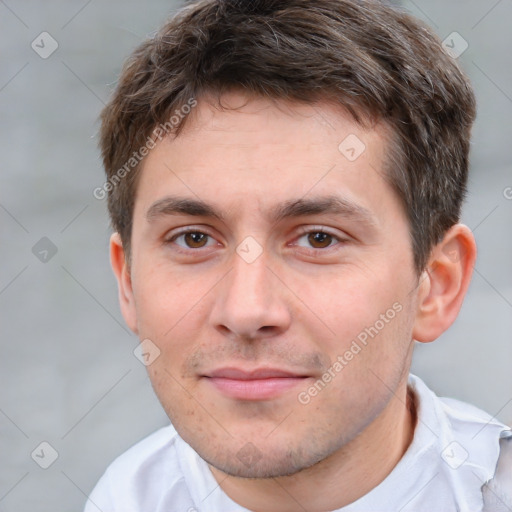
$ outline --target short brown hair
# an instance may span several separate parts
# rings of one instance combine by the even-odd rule
[[[475,98],[469,81],[457,64],[442,48],[442,43],[429,27],[411,16],[377,0],[201,0],[184,8],[161,28],[154,37],[142,43],[127,60],[112,98],[101,114],[100,146],[107,177],[113,185],[109,188],[108,207],[114,229],[119,232],[128,256],[139,165],[123,174],[123,179],[113,180],[135,151],[142,147],[157,125],[167,122],[170,116],[193,98],[234,89],[261,97],[311,103],[326,98],[344,106],[361,126],[380,120],[390,127],[393,137],[384,171],[386,178],[400,197],[409,221],[415,267],[419,274],[427,264],[431,249],[458,220],[467,185],[471,128],[476,114]],[[173,126],[173,133],[178,136],[186,120],[186,115]]]

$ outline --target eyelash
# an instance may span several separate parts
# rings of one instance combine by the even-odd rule
[[[338,242],[323,248],[308,248],[313,254],[324,253],[324,254],[337,246],[348,242],[348,238],[342,238],[339,236],[320,226],[314,226],[312,227],[303,227],[299,229],[299,236],[297,240],[306,235],[314,233],[315,234],[320,233],[328,235],[334,239],[332,240]],[[188,227],[181,230],[164,241],[166,245],[174,244],[175,240],[184,235],[191,233],[196,233],[203,234],[212,239],[215,237],[200,229],[192,227]],[[208,247],[195,248],[197,249],[191,248],[186,249],[179,245],[175,244],[176,246],[175,251],[185,254],[189,254],[192,252],[197,252],[201,249],[207,248]]]

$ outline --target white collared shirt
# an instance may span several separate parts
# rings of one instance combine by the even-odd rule
[[[415,396],[417,420],[413,441],[402,458],[391,472],[378,486],[356,501],[334,512],[479,512],[482,508],[482,485],[493,477],[498,459],[500,433],[511,429],[474,406],[454,399],[437,397],[418,377],[410,374],[408,383]],[[130,448],[111,464],[94,489],[83,512],[249,512],[229,498],[218,485],[205,461],[180,437],[171,425],[157,431]]]

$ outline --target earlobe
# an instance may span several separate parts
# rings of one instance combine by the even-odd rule
[[[427,267],[421,277],[417,293],[417,309],[415,322],[413,330],[413,339],[422,342],[430,342],[435,340],[452,325],[458,315],[470,282],[476,258],[476,244],[471,230],[463,224],[456,224],[447,231],[442,241],[434,247]]]
[[[121,312],[128,326],[134,333],[138,334],[137,323],[137,318],[134,298],[130,270],[129,266],[126,260],[126,256],[119,233],[112,233],[110,240],[110,259],[112,268],[118,283],[118,294]]]

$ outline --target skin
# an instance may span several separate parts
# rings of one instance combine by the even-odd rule
[[[118,234],[111,238],[111,262],[118,281],[121,308],[127,324],[142,340],[149,339],[160,349],[160,356],[147,367],[155,391],[177,431],[209,464],[215,478],[231,498],[251,510],[271,512],[333,510],[359,499],[382,481],[401,458],[412,439],[415,424],[414,405],[407,395],[407,379],[414,340],[430,343],[450,326],[458,314],[469,283],[476,255],[475,241],[469,229],[460,223],[452,227],[440,244],[433,249],[428,267],[419,277],[414,268],[408,223],[401,203],[381,174],[387,145],[386,126],[379,124],[365,131],[339,107],[326,103],[311,105],[270,101],[229,92],[221,102],[237,109],[217,110],[205,97],[200,99],[180,136],[163,139],[144,160],[136,194],[129,266]],[[222,367],[283,369],[302,376],[294,385],[267,399],[240,399],[225,395],[205,376]],[[334,195],[368,210],[367,222],[346,213],[317,213],[275,220],[267,218],[271,209],[286,201]],[[208,202],[224,215],[222,220],[203,215],[157,213],[154,205],[170,195]],[[339,372],[332,367],[364,329],[375,324],[395,303],[402,307]],[[367,146],[358,158],[351,162],[337,148],[349,134],[354,134]],[[250,235],[263,251],[250,264],[235,249]],[[297,399],[330,370],[335,375],[306,405]],[[207,235],[177,236],[185,226]]]

